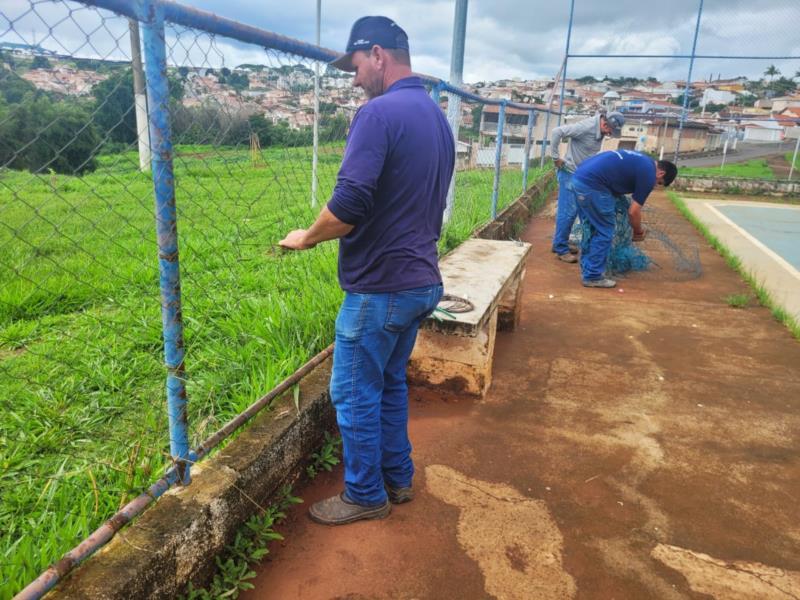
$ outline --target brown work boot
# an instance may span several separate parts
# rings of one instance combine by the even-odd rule
[[[350,501],[343,492],[338,495],[313,504],[309,511],[310,518],[317,523],[328,525],[342,525],[361,520],[380,519],[387,517],[391,511],[391,505],[388,500],[383,504],[375,506],[363,506]]]
[[[414,499],[414,495],[412,487],[400,487],[396,488],[392,487],[387,484],[386,489],[389,500],[392,504],[401,504],[409,502]]]
[[[573,253],[568,252],[566,253],[557,255],[558,260],[568,263],[577,263],[578,259]]]

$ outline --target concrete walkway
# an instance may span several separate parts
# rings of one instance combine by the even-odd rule
[[[752,273],[767,289],[775,301],[793,315],[795,319],[800,320],[800,206],[759,202],[733,201],[721,199],[686,199],[687,206],[709,229],[723,243],[741,260],[745,268]]]
[[[535,599],[558,598],[636,599],[652,598],[787,599],[800,597],[800,344],[762,308],[732,309],[722,299],[747,288],[713,251],[702,243],[703,277],[681,282],[633,275],[616,290],[582,289],[576,266],[557,262],[549,252],[552,219],[535,218],[523,236],[534,245],[525,281],[521,328],[497,336],[493,386],[483,402],[412,389],[410,429],[416,462],[415,501],[396,507],[388,519],[335,528],[314,525],[306,516],[307,505],[341,490],[341,471],[323,475],[299,492],[307,503],[293,510],[280,530],[287,537],[258,569],[256,589],[241,596],[246,599]],[[662,211],[674,211],[662,194],[651,200]]]

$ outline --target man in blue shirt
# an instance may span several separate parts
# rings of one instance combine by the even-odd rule
[[[343,70],[356,73],[352,84],[363,89],[369,100],[354,116],[333,196],[309,230],[292,230],[280,244],[287,249],[304,250],[324,241],[339,238],[339,281],[346,294],[336,321],[333,367],[330,389],[343,442],[345,489],[341,494],[314,504],[310,510],[311,519],[330,526],[388,516],[392,504],[411,501],[413,469],[407,432],[408,408],[406,369],[420,323],[434,310],[443,292],[438,264],[437,243],[440,235],[445,201],[455,162],[454,138],[443,112],[428,95],[422,83],[411,71],[407,34],[387,17],[362,17],[353,25],[345,54],[331,64]]]
[[[656,184],[669,186],[677,174],[677,166],[671,162],[663,160],[657,161],[644,154],[627,150],[605,151],[584,161],[575,171],[570,185],[575,197],[579,215],[586,226],[584,230],[589,232],[582,241],[580,260],[583,286],[590,287],[611,288],[616,286],[616,281],[605,276],[606,267],[611,250],[615,224],[615,213],[616,197],[631,194],[632,198],[628,213],[633,232],[633,241],[642,241],[646,233],[642,220],[641,209]]]
[[[554,162],[559,187],[555,228],[552,243],[552,250],[561,261],[574,264],[578,259],[573,255],[577,253],[569,243],[570,233],[577,216],[577,209],[573,195],[569,188],[569,182],[578,165],[600,151],[605,135],[619,137],[624,121],[624,116],[618,112],[607,114],[600,113],[576,123],[557,127],[552,131],[550,143],[550,155]],[[559,155],[561,142],[565,140],[569,142],[563,158]]]

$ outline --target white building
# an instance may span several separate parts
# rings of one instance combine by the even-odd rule
[[[776,120],[760,120],[756,121],[749,121],[744,126],[744,134],[743,141],[757,143],[770,143],[779,142],[783,140],[785,132],[784,128]]]
[[[735,101],[738,95],[729,91],[719,90],[712,88],[706,88],[703,93],[702,97],[700,101],[700,106],[705,108],[710,103],[727,105]]]

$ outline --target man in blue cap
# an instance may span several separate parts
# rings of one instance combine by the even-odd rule
[[[438,263],[437,244],[441,231],[445,201],[455,162],[454,138],[443,112],[429,96],[421,80],[411,72],[407,33],[385,16],[362,17],[353,25],[345,53],[331,63],[337,68],[355,73],[353,85],[362,88],[369,99],[353,119],[333,196],[310,229],[292,231],[279,243],[287,249],[304,250],[324,241],[339,238],[339,281],[346,294],[335,325],[335,346],[330,391],[343,441],[345,488],[342,493],[312,505],[309,516],[318,523],[336,525],[388,516],[392,504],[411,501],[413,469],[408,432],[408,397],[406,369],[420,323],[434,310],[443,293]]]
[[[606,151],[586,160],[578,167],[571,179],[570,188],[574,195],[579,216],[584,225],[580,260],[582,282],[585,287],[612,288],[616,286],[616,281],[607,277],[605,273],[612,246],[616,217],[616,198],[630,193],[632,199],[628,212],[634,242],[645,240],[646,230],[642,223],[642,208],[655,185],[669,186],[677,175],[677,165],[665,160],[656,160],[644,154],[628,150]]]
[[[574,264],[578,259],[573,255],[578,252],[569,246],[569,237],[577,215],[577,208],[569,186],[572,175],[583,161],[597,154],[600,150],[605,136],[620,136],[625,117],[617,111],[606,114],[600,113],[572,124],[561,125],[552,131],[550,143],[550,155],[557,170],[557,177],[559,188],[555,229],[552,242],[552,250],[560,261]],[[565,140],[569,142],[567,149],[562,159],[560,155],[560,143]]]

